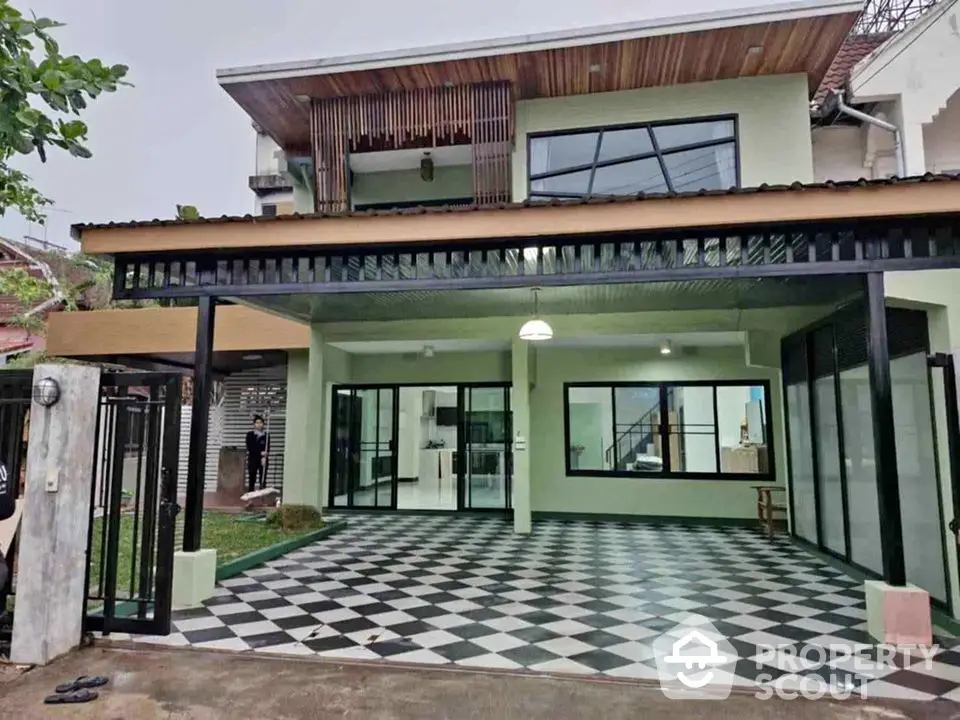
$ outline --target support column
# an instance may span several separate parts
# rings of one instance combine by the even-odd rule
[[[31,410],[23,515],[19,543],[20,551],[11,657],[14,663],[43,665],[77,647],[81,641],[91,489],[96,449],[97,408],[99,393],[99,368],[71,365],[39,365],[34,372],[34,380],[49,376],[58,382],[61,392],[60,401],[48,409],[33,402]]]
[[[866,274],[866,295],[868,334],[868,365],[878,498],[883,574],[883,581],[866,581],[865,588],[869,633],[881,642],[893,644],[931,644],[932,628],[929,594],[920,588],[908,585],[906,581],[897,459],[896,438],[892,397],[892,387],[883,275],[880,271]]]
[[[511,404],[512,416],[513,450],[512,499],[514,518],[514,529],[516,533],[529,534],[532,529],[530,490],[530,384],[531,369],[530,356],[531,349],[529,342],[514,337],[512,348],[512,391]]]
[[[324,489],[326,485],[324,473],[326,464],[324,458],[329,457],[330,447],[329,433],[325,431],[324,425],[326,398],[326,392],[324,374],[324,344],[322,335],[317,328],[311,328],[307,374],[306,432],[307,440],[303,449],[305,455],[302,488],[303,503],[320,509],[325,501]]]
[[[192,552],[200,549],[202,521],[211,388],[212,384],[212,362],[216,299],[205,295],[199,299],[193,378],[193,391],[186,485],[186,498],[183,551]]]
[[[173,604],[175,608],[193,607],[211,597],[214,591],[217,560],[216,549],[200,549],[201,538],[212,375],[212,362],[216,299],[211,297],[201,297],[199,301],[193,381],[193,391],[186,489],[183,550],[175,553],[173,579]]]
[[[866,275],[866,288],[868,332],[868,365],[874,444],[874,452],[879,502],[883,579],[892,586],[906,585],[895,433],[893,411],[890,360],[882,273],[877,272]]]

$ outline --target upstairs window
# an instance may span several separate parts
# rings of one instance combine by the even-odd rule
[[[530,199],[595,197],[633,195],[641,193],[694,192],[700,190],[720,190],[739,186],[739,173],[736,120],[732,116],[693,121],[654,123],[531,136],[529,142],[529,195]]]

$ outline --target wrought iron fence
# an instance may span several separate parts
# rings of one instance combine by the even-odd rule
[[[169,632],[176,505],[176,480],[179,433],[179,376],[166,373],[104,373],[101,378],[96,437],[96,450],[90,499],[85,630],[161,634]]]

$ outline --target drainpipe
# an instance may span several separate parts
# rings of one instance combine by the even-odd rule
[[[896,125],[872,116],[845,104],[843,97],[843,91],[834,89],[832,93],[837,103],[837,108],[839,112],[892,133],[894,137],[897,165],[897,177],[904,177],[906,164],[900,130]]]

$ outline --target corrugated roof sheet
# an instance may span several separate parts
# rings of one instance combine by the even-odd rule
[[[895,33],[878,33],[866,35],[849,35],[839,49],[813,98],[813,102],[818,106],[822,105],[831,89],[843,89],[846,85],[851,71],[857,63],[878,48]]]
[[[533,208],[596,205],[663,199],[678,199],[709,196],[737,196],[764,193],[789,193],[819,190],[845,189],[941,182],[960,182],[960,174],[927,174],[921,176],[815,183],[796,183],[780,185],[763,184],[759,186],[721,190],[706,190],[678,193],[650,193],[626,196],[574,199],[555,199],[547,201],[527,201],[488,206],[466,205],[421,206],[410,208],[370,210],[336,213],[315,213],[272,216],[256,216],[250,215],[209,217],[192,220],[160,219],[72,225],[72,231],[75,237],[89,229],[127,229],[131,228],[201,224],[294,222],[300,220],[352,217],[358,218],[371,217],[456,213],[465,213],[491,209],[511,211]]]

